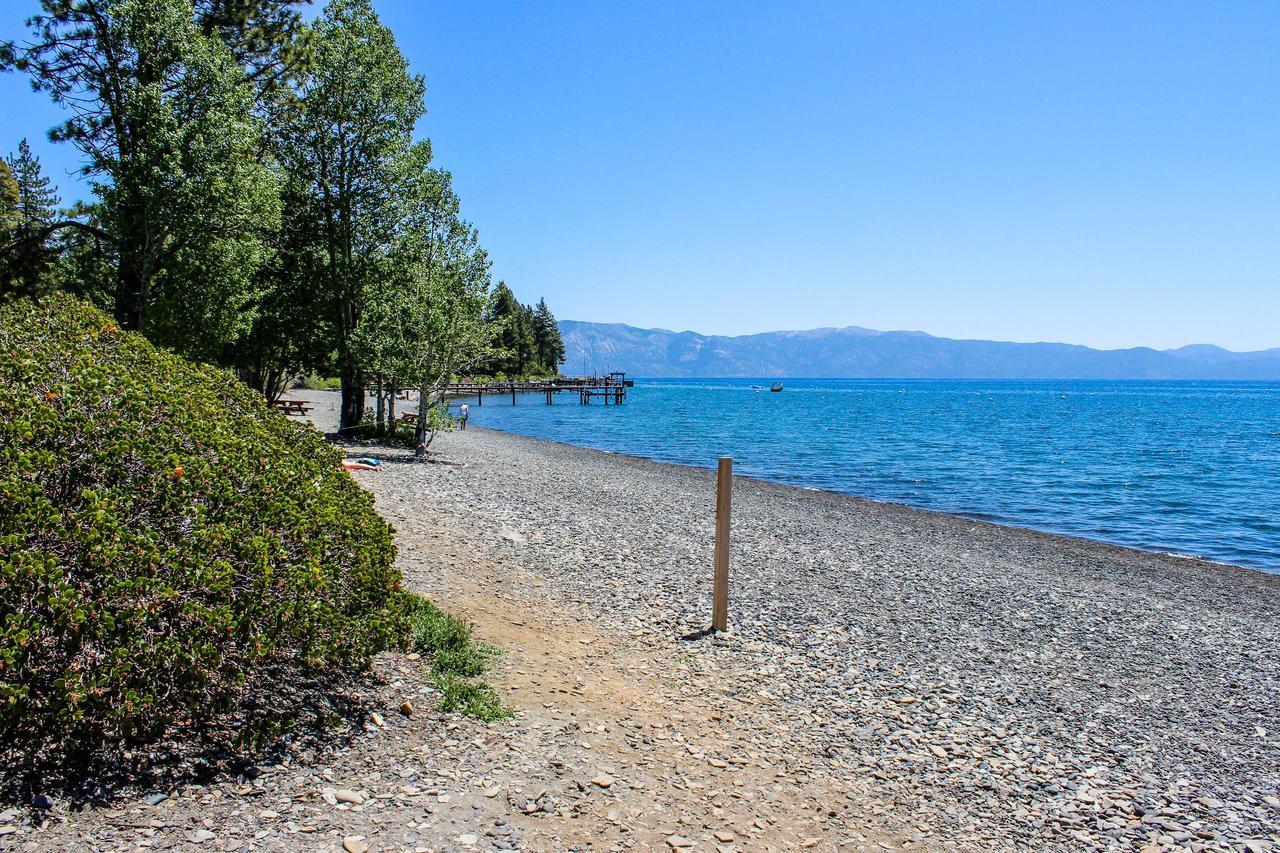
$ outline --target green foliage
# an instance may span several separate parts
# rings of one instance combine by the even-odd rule
[[[425,598],[405,593],[405,609],[409,614],[413,649],[421,653],[432,655],[432,680],[442,694],[440,710],[447,712],[459,711],[489,721],[507,718],[512,715],[489,685],[475,680],[489,669],[493,658],[500,652],[495,647],[475,642],[472,637],[472,626],[464,620],[442,611]]]
[[[498,282],[484,320],[496,330],[497,344],[495,355],[485,366],[483,372],[491,377],[522,378],[555,375],[564,359],[564,348],[555,319],[544,300],[540,300],[536,309],[520,302],[505,282]]]
[[[481,682],[472,681],[450,672],[444,672],[435,677],[435,686],[441,691],[442,697],[439,707],[442,712],[460,712],[488,722],[509,718],[513,715],[511,710],[502,704],[501,699],[490,686]]]
[[[93,3],[42,0],[45,13],[31,19],[33,37],[17,58],[17,65],[31,74],[33,84],[67,107],[70,117],[50,135],[74,143],[85,156],[85,173],[97,178],[93,188],[100,200],[98,237],[115,272],[114,311],[119,323],[187,354],[210,359],[247,330],[253,318],[253,276],[268,256],[262,237],[279,224],[279,195],[274,174],[258,159],[262,132],[254,113],[254,91],[224,43],[199,32],[190,0],[103,0]]]
[[[298,376],[293,384],[295,388],[307,390],[336,390],[341,387],[341,383],[339,379],[330,377],[325,377],[315,373],[306,373]]]
[[[67,761],[106,756],[118,748],[198,728],[232,710],[254,684],[322,670],[363,670],[375,652],[401,643],[409,630],[390,527],[373,510],[371,497],[340,469],[340,455],[313,430],[267,410],[266,402],[225,372],[188,362],[118,328],[109,317],[64,294],[0,306],[0,732],[0,759],[28,763],[59,754]]]
[[[423,79],[411,73],[390,31],[382,25],[368,0],[332,0],[311,30],[313,62],[299,84],[296,106],[280,129],[279,155],[285,169],[295,178],[299,200],[294,227],[310,241],[304,248],[310,287],[329,312],[334,371],[344,380],[340,421],[343,428],[357,425],[364,411],[364,377],[355,339],[363,320],[366,291],[388,273],[387,261],[405,215],[401,203],[406,161],[429,158],[429,143],[413,144],[412,135],[416,120],[425,112]]]
[[[533,313],[533,333],[537,362],[549,373],[556,374],[566,357],[565,347],[555,318],[544,299],[540,299]]]
[[[53,222],[57,212],[58,197],[49,178],[43,174],[39,161],[32,153],[27,140],[23,138],[16,154],[10,155],[3,163],[14,186],[6,187],[4,175],[0,172],[0,211],[0,219],[8,220],[0,228],[0,293],[33,293],[51,286],[53,279],[49,270],[55,256],[45,229]]]

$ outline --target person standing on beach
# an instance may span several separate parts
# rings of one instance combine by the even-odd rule
[[[467,426],[467,422],[469,415],[469,408],[468,404],[464,403],[460,405],[459,414],[460,427],[464,432]]]

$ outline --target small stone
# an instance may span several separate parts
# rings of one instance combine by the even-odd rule
[[[934,745],[930,745],[929,749],[937,758],[944,759],[948,757],[946,750],[940,746]]]
[[[406,716],[412,716],[414,709],[413,705],[410,701],[406,701],[400,705],[399,709],[402,714]]]
[[[376,726],[381,727],[385,726],[385,722],[382,716],[376,712],[374,712],[369,715],[371,720]]]
[[[1262,798],[1263,802],[1275,809],[1280,809],[1280,798],[1272,795],[1267,795]]]
[[[468,833],[457,836],[455,840],[459,843],[465,846],[474,846],[478,841],[478,835]]]
[[[502,528],[499,532],[499,538],[505,542],[518,545],[525,544],[526,538],[521,534],[508,528]]]
[[[10,835],[16,833],[18,830],[16,826],[10,825],[6,825],[4,826],[0,826],[0,837]]]
[[[736,837],[735,833],[724,830],[720,830],[713,833],[714,837],[719,841],[723,843],[730,843],[735,841]]]
[[[418,653],[414,652],[406,655],[406,659],[411,661],[415,661],[419,660],[422,656]]]
[[[806,849],[811,848],[817,846],[820,842],[822,838],[816,837],[812,837],[802,842],[801,847]]]
[[[351,836],[346,836],[343,840],[343,849],[348,853],[367,853],[369,846],[362,836],[356,834]]]
[[[600,774],[591,780],[593,784],[606,789],[610,788],[614,783],[614,779],[610,776],[606,774]]]
[[[187,834],[187,839],[194,843],[203,843],[211,841],[216,838],[216,834],[209,830],[201,828],[192,831]]]
[[[682,836],[672,834],[665,839],[667,844],[674,849],[678,849],[689,848],[693,846],[693,842]]]
[[[334,797],[338,802],[357,805],[365,803],[365,798],[361,793],[347,789],[341,789],[334,792]]]
[[[483,794],[486,798],[494,798],[500,793],[500,789],[496,787],[492,787],[484,789]]]
[[[38,810],[48,810],[52,808],[52,800],[47,796],[42,794],[33,796],[31,800],[32,807]]]
[[[149,805],[154,806],[158,805],[168,799],[168,797],[165,793],[156,792],[147,795],[143,800]]]

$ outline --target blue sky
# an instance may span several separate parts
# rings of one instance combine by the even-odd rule
[[[1106,347],[1214,342],[1238,350],[1280,345],[1280,3],[711,3],[481,3],[374,0],[416,70],[428,80],[428,114],[421,124],[492,255],[495,271],[527,302],[544,295],[559,317],[728,334],[833,325],[920,330],[953,337],[1066,341]],[[17,75],[0,75],[1,150],[28,134],[60,182],[75,164],[74,151],[43,141],[57,113]],[[17,37],[35,0],[7,0],[0,11],[0,37]]]

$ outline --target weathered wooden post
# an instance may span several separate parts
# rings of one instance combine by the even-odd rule
[[[730,528],[731,508],[732,468],[733,461],[731,456],[720,456],[718,460],[717,478],[716,522],[713,597],[712,630],[723,631],[727,630],[729,583]]]

